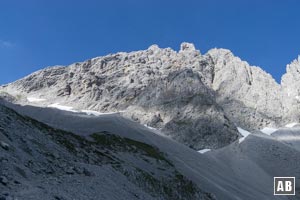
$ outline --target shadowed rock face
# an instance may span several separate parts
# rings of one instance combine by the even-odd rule
[[[219,49],[212,49],[203,56],[192,44],[182,43],[179,53],[169,48],[161,49],[157,45],[153,45],[146,50],[127,53],[122,52],[92,59],[81,63],[76,63],[65,67],[59,66],[43,69],[13,83],[3,86],[0,90],[14,96],[17,102],[27,105],[26,97],[31,96],[47,100],[36,104],[44,106],[55,103],[59,103],[79,109],[88,109],[102,112],[125,111],[121,114],[139,122],[159,129],[176,140],[195,149],[223,147],[238,138],[237,125],[249,129],[254,129],[266,126],[278,126],[287,121],[297,120],[297,100],[290,100],[287,94],[292,93],[297,95],[296,86],[299,61],[295,61],[288,67],[287,74],[283,77],[282,86],[278,84],[271,76],[258,67],[252,67],[247,63],[234,56],[229,50]],[[290,85],[289,81],[295,83]]]

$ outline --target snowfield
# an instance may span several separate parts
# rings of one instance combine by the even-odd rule
[[[81,112],[86,113],[88,115],[99,116],[104,115],[108,115],[120,113],[121,112],[111,112],[103,113],[91,110],[81,110]]]
[[[202,154],[206,153],[207,152],[211,151],[211,149],[204,149],[197,151]]]
[[[146,124],[144,124],[145,127],[150,129],[153,130],[158,130],[156,128],[149,126]]]
[[[270,135],[275,132],[279,130],[275,128],[266,127],[260,130],[260,131],[265,134]]]
[[[46,99],[33,97],[27,97],[27,100],[30,102],[41,102],[46,101]]]
[[[299,123],[295,122],[294,123],[290,123],[284,126],[287,128],[292,128],[296,126],[297,125],[299,125]]]
[[[243,137],[242,136],[239,140],[239,143],[242,143],[251,133],[250,132],[243,129],[239,127],[237,127],[237,128],[239,132]]]
[[[77,113],[79,111],[74,110],[73,107],[67,106],[59,105],[59,103],[55,103],[47,106],[51,108],[56,108],[57,109],[66,111],[73,112]]]

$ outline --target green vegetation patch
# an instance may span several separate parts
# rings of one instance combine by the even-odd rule
[[[157,160],[164,161],[170,165],[173,166],[173,165],[170,161],[166,159],[163,153],[159,151],[159,149],[155,147],[145,143],[134,140],[127,138],[122,137],[112,134],[107,133],[109,132],[104,132],[100,133],[95,133],[90,136],[95,140],[95,142],[99,145],[104,145],[105,147],[113,149],[117,151],[124,152],[142,153],[145,156],[153,158]]]

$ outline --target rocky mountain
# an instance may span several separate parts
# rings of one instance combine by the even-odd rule
[[[76,110],[87,110],[101,112],[120,112],[122,116],[130,118],[140,123],[160,130],[166,135],[194,149],[215,148],[223,147],[235,141],[240,135],[237,131],[237,127],[253,130],[265,127],[278,127],[288,122],[299,121],[298,94],[299,70],[299,59],[287,66],[287,73],[283,76],[281,86],[271,76],[258,67],[251,66],[246,62],[235,56],[229,50],[221,49],[213,49],[202,55],[191,43],[182,43],[179,53],[169,48],[161,49],[157,45],[153,45],[146,50],[127,53],[123,52],[95,58],[79,63],[75,63],[68,66],[58,66],[45,68],[13,83],[0,87],[2,95],[10,98],[11,102],[41,106],[61,105],[71,107]]]

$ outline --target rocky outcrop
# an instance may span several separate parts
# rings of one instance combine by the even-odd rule
[[[283,97],[281,86],[274,80],[270,74],[268,74],[258,67],[250,66],[247,62],[240,60],[240,58],[234,56],[229,50],[221,49],[213,49],[208,52],[214,63],[214,79],[212,83],[212,87],[218,94],[217,100],[218,104],[222,106],[228,116],[239,126],[249,129],[254,129],[269,126],[275,126],[280,123],[282,123],[283,105],[282,101]]]
[[[248,129],[255,129],[267,126],[280,126],[283,122],[297,119],[297,114],[293,114],[297,108],[298,94],[297,85],[298,77],[299,60],[292,63],[288,68],[288,73],[283,78],[282,86],[277,83],[271,76],[258,67],[251,66],[246,62],[235,56],[229,50],[221,49],[212,49],[203,56],[191,43],[182,43],[179,53],[169,48],[162,49],[155,45],[150,46],[147,50],[126,53],[122,52],[92,59],[81,63],[76,63],[65,67],[59,66],[47,68],[34,73],[20,80],[0,88],[0,90],[15,96],[19,94],[18,103],[28,104],[26,97],[30,96],[47,99],[37,104],[44,106],[55,103],[59,103],[79,109],[85,109],[103,112],[123,111],[123,115],[141,123],[157,128],[170,137],[195,149],[210,148],[218,148],[224,146],[237,139],[238,135],[236,125]],[[294,100],[287,100],[290,92],[295,96]]]
[[[282,85],[285,98],[284,99],[285,109],[284,113],[286,118],[289,118],[291,122],[292,121],[299,122],[300,116],[299,112],[300,110],[300,104],[299,106],[300,100],[300,56],[290,64],[289,65],[288,64],[286,69],[287,73],[283,75],[281,82],[281,86]]]
[[[182,43],[179,53],[169,48],[161,49],[156,45],[151,46],[147,50],[128,53],[120,53],[92,59],[82,63],[76,63],[66,67],[59,66],[42,70],[6,86],[5,92],[16,91],[24,97],[35,96],[48,100],[40,104],[45,105],[52,103],[62,103],[80,109],[96,110],[101,112],[124,111],[123,115],[141,123],[160,129],[167,135],[195,149],[208,148],[219,148],[237,139],[238,134],[234,125],[226,116],[222,108],[216,103],[215,98],[216,93],[209,87],[213,78],[213,70],[212,59],[208,56],[203,56],[192,44]]]

